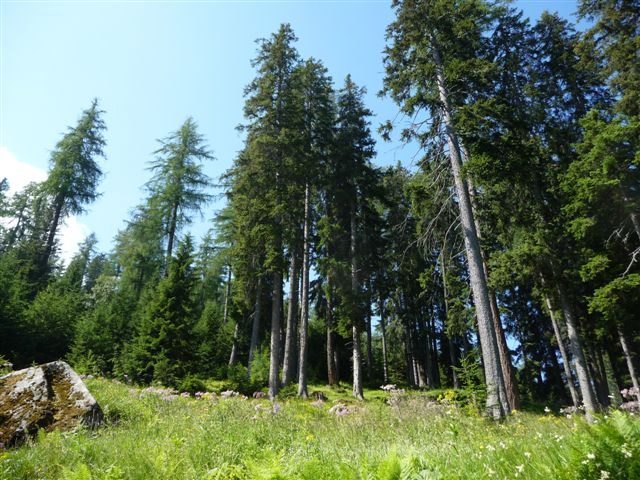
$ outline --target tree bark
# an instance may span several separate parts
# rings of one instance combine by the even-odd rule
[[[352,323],[353,359],[353,394],[358,400],[363,400],[362,367],[362,361],[360,331],[360,319],[358,318],[359,304],[358,299],[359,289],[358,274],[357,253],[356,238],[357,240],[356,219],[356,209],[355,200],[352,200],[350,208],[350,243],[351,265]]]
[[[223,325],[226,325],[228,318],[229,304],[229,300],[231,292],[231,277],[232,273],[231,271],[231,267],[229,264],[228,268],[224,302],[223,319]]]
[[[640,402],[640,384],[634,367],[632,354],[627,341],[626,337],[623,332],[620,326],[618,324],[617,329],[618,338],[620,342],[627,365],[633,386],[636,390],[638,392],[637,397]]]
[[[571,369],[570,357],[567,352],[560,328],[555,313],[555,309],[550,296],[545,293],[545,302],[548,310],[555,336],[563,363],[563,367],[566,378],[566,381],[574,407],[578,408],[580,404],[580,399],[575,388],[573,375]],[[544,278],[543,280],[543,287],[544,285]]]
[[[278,266],[273,273],[272,309],[271,316],[270,360],[269,377],[269,397],[272,401],[276,397],[279,389],[279,370],[280,348],[280,338],[281,332],[280,323],[282,295],[282,273]],[[276,245],[281,251],[280,242],[276,242]]]
[[[497,339],[506,397],[510,410],[519,410],[521,406],[520,396],[518,390],[517,383],[510,353],[502,325],[498,306],[496,298],[496,294],[492,289],[488,288],[488,292],[491,310],[493,325]],[[479,243],[482,238],[480,224],[476,212],[475,189],[470,176],[468,179],[468,187],[471,205],[474,217],[474,223],[477,233]],[[480,246],[480,252],[482,259],[483,270],[486,282],[488,282],[489,276],[489,272],[486,254]],[[465,156],[469,155],[465,151]]]
[[[298,391],[298,395],[304,398],[308,397],[307,386],[307,372],[308,328],[309,307],[308,303],[309,291],[309,246],[310,200],[310,187],[308,183],[305,186],[304,226],[303,224],[303,255],[302,274],[301,311],[299,349]]]
[[[262,278],[259,276],[257,280],[255,295],[256,295],[254,307],[250,345],[248,363],[248,374],[251,378],[251,373],[252,363],[255,357],[255,353],[258,347],[258,340],[260,324],[262,292]]]
[[[64,206],[64,199],[58,195],[55,200],[55,207],[54,214],[48,234],[45,250],[41,263],[42,271],[46,270],[50,257],[53,251],[54,244],[59,224],[63,206]]]
[[[286,386],[292,381],[295,369],[295,356],[296,350],[295,346],[297,317],[298,309],[297,305],[298,301],[298,269],[296,252],[292,248],[290,263],[289,302],[287,315],[285,343],[282,378],[282,385]]]
[[[371,381],[373,377],[373,361],[372,338],[372,325],[371,312],[370,308],[366,318],[366,331],[367,353],[367,377],[368,381]]]
[[[237,363],[238,347],[239,338],[240,330],[240,322],[237,320],[234,330],[232,347],[228,365],[231,366]],[[243,320],[246,320],[246,312],[243,316]]]
[[[384,301],[381,295],[379,302],[380,318],[380,323],[382,339],[383,373],[383,382],[385,385],[388,384],[388,363],[387,350],[386,327],[386,322],[384,308]]]
[[[462,165],[458,136],[454,128],[451,107],[446,88],[442,61],[435,38],[431,37],[431,44],[434,62],[436,66],[436,76],[451,164],[457,195],[471,284],[478,322],[478,331],[481,344],[487,391],[486,409],[489,416],[495,419],[500,419],[510,411],[507,399],[501,396],[501,392],[505,391],[504,378],[500,361],[498,344],[493,323],[487,284],[485,278],[482,258],[467,185],[461,171]]]
[[[166,261],[165,276],[168,275],[169,262],[170,262],[172,254],[174,241],[175,237],[175,233],[177,228],[177,213],[178,205],[174,204],[172,207],[170,220],[169,225],[169,229],[167,233],[167,246]]]
[[[597,404],[590,380],[587,365],[581,340],[578,332],[577,325],[573,312],[563,287],[557,283],[556,288],[560,302],[560,306],[564,316],[567,328],[567,332],[569,339],[569,343],[572,353],[574,359],[577,376],[583,402],[587,416],[590,420],[592,414],[597,410]]]
[[[333,329],[333,296],[331,275],[327,273],[327,318],[326,333],[327,349],[326,353],[327,361],[328,384],[332,386],[338,384],[338,379],[336,357]]]

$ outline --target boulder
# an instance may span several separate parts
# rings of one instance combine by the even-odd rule
[[[92,428],[97,426],[102,422],[103,416],[101,409],[80,378],[66,362],[57,361],[17,371],[0,377],[0,447],[4,448],[19,445],[42,428],[46,431],[58,430],[69,430],[82,424]]]

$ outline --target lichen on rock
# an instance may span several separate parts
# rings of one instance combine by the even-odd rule
[[[9,447],[21,444],[40,429],[47,431],[56,430],[70,430],[82,424],[91,428],[98,426],[102,422],[103,414],[98,404],[78,375],[65,362],[57,361],[16,371],[0,377],[0,447]]]

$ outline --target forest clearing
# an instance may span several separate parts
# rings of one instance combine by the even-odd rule
[[[291,23],[279,19],[266,34],[259,3],[238,7],[222,2],[129,9],[125,1],[66,11],[89,23],[103,15],[157,15],[181,35],[164,35],[152,24],[153,42],[138,41],[136,21],[127,24],[135,39],[115,50],[117,79],[147,58],[162,40],[180,45],[174,61],[192,62],[179,81],[148,100],[154,107],[140,113],[124,100],[131,85],[119,90],[95,77],[96,91],[111,94],[72,103],[80,113],[62,134],[63,117],[55,117],[56,140],[47,145],[47,167],[18,188],[11,183],[33,166],[10,160],[0,140],[0,367],[0,473],[5,479],[364,478],[640,479],[640,384],[637,361],[640,332],[640,7],[638,0],[579,0],[571,17],[542,10],[534,19],[524,4],[484,0],[392,0],[382,13],[361,2],[309,5],[327,24],[292,6],[311,42],[298,37]],[[370,60],[368,40],[322,50],[337,10],[365,15],[376,30],[381,47]],[[239,35],[237,46],[207,37],[225,69],[208,70],[194,46],[214,30],[200,22],[227,19],[247,7],[253,38],[227,21],[226,33]],[[86,230],[70,256],[62,253],[68,227],[92,214],[104,197],[107,203],[91,221],[108,239]],[[30,129],[20,109],[3,126],[16,138]],[[184,90],[194,95],[171,115],[158,113]],[[12,3],[8,14],[36,24],[43,19]],[[45,408],[45,399],[74,413],[78,426],[59,418],[64,409]],[[207,77],[207,112],[194,84]],[[131,190],[138,192],[123,212],[114,207]],[[370,67],[367,87],[355,77],[365,63]],[[317,50],[342,58],[342,63],[316,58]],[[39,407],[38,418],[24,406],[30,402]],[[65,95],[79,87],[70,76]],[[215,110],[231,97],[234,108]],[[153,78],[136,92],[157,87]],[[127,145],[114,156],[110,145]],[[12,37],[30,40],[12,27]],[[352,17],[355,30],[367,26]],[[89,27],[89,39],[103,40]],[[29,80],[46,87],[38,74]]]
[[[618,412],[600,417],[595,425],[588,425],[580,415],[566,415],[555,412],[537,414],[516,412],[503,422],[496,423],[480,416],[474,409],[444,398],[448,394],[444,391],[428,394],[399,394],[365,390],[368,401],[361,403],[351,401],[349,388],[318,388],[328,396],[326,401],[301,400],[288,396],[276,402],[238,397],[206,396],[202,398],[173,396],[157,389],[150,391],[103,379],[91,379],[87,384],[105,411],[107,424],[94,431],[40,434],[31,446],[3,453],[0,459],[0,477],[15,480],[42,478],[72,480],[177,479],[368,479],[383,480],[416,479],[631,479],[640,477],[640,419]],[[329,412],[340,398],[352,410],[348,413]]]

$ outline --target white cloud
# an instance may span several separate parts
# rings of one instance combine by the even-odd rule
[[[19,191],[31,182],[41,182],[47,178],[47,174],[44,170],[29,164],[20,161],[16,157],[7,147],[0,146],[0,180],[6,177],[9,182],[9,194],[11,195]],[[66,265],[70,260],[78,248],[78,244],[83,241],[90,232],[90,230],[86,225],[79,222],[76,216],[70,216],[64,223],[59,230],[58,236],[60,243],[60,255]]]
[[[39,182],[45,180],[47,176],[46,172],[39,168],[19,161],[11,151],[6,147],[0,146],[0,180],[6,177],[9,182],[9,194],[13,194],[23,189],[29,182]]]

